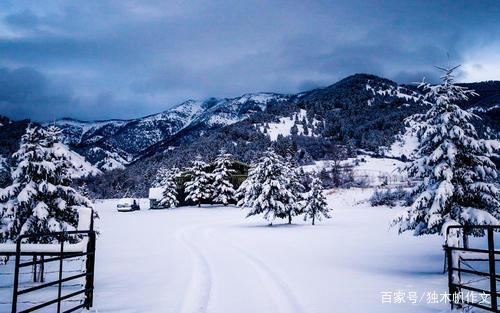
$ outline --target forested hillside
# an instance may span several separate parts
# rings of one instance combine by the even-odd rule
[[[183,167],[199,153],[205,161],[213,160],[221,147],[242,161],[250,162],[266,148],[272,145],[279,154],[292,156],[299,164],[307,164],[314,160],[342,158],[356,154],[359,149],[374,154],[382,154],[394,141],[396,135],[405,131],[404,119],[410,115],[424,111],[428,104],[423,98],[421,91],[414,86],[399,85],[395,82],[369,74],[355,74],[327,87],[290,95],[271,93],[246,94],[236,98],[209,99],[202,101],[189,100],[173,108],[158,114],[131,120],[112,120],[92,122],[62,119],[55,122],[63,131],[63,141],[105,174],[86,178],[90,189],[99,197],[120,197],[126,194],[144,196],[160,166],[172,166]],[[463,84],[475,90],[480,95],[462,103],[462,107],[482,118],[475,122],[483,137],[498,138],[499,131],[500,93],[500,81]],[[14,150],[20,137],[29,121],[12,122],[4,117],[1,121],[0,152],[6,160]]]

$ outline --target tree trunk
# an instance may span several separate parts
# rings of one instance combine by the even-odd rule
[[[201,207],[201,201],[198,202],[198,207]]]
[[[292,216],[290,211],[288,214],[288,224],[291,224],[292,222]]]
[[[313,215],[312,220],[312,225],[315,225],[315,218]]]

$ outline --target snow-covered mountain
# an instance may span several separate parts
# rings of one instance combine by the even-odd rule
[[[225,126],[233,124],[247,118],[254,113],[265,111],[269,102],[281,102],[288,101],[292,96],[269,93],[258,93],[256,94],[246,94],[240,97],[230,99],[226,98],[222,99],[217,99],[213,98],[206,101],[207,109],[203,112],[201,112],[197,118],[193,120],[193,124],[198,124],[202,123],[209,127]]]
[[[268,103],[288,101],[292,96],[270,93],[258,93],[254,94],[246,94],[240,97],[217,99],[213,98],[203,101],[188,100],[166,111],[141,118],[129,120],[111,120],[90,122],[71,119],[64,119],[58,120],[54,123],[63,130],[63,141],[84,156],[101,170],[106,171],[124,167],[140,155],[142,151],[155,144],[165,140],[185,129],[201,129],[207,131],[236,123],[247,118],[256,112],[264,111]]]
[[[201,145],[219,146],[221,142],[212,142],[205,137],[222,128],[229,128],[239,136],[243,135],[237,129],[244,129],[243,121],[250,119],[253,131],[264,135],[273,142],[280,137],[300,136],[313,138],[317,142],[325,138],[342,143],[348,143],[359,148],[388,153],[395,156],[402,156],[414,143],[405,141],[405,129],[402,122],[405,117],[422,111],[427,104],[419,90],[412,86],[399,85],[395,82],[372,75],[356,74],[327,87],[290,95],[271,93],[259,93],[247,94],[234,98],[211,98],[203,101],[189,100],[161,113],[130,120],[113,120],[89,122],[64,119],[56,121],[57,125],[63,129],[64,141],[99,169],[105,171],[127,167],[130,163],[177,148],[181,148],[180,154],[188,146],[195,150],[202,149]],[[482,117],[495,111],[495,104],[490,101],[500,94],[500,86],[489,84],[474,84],[474,88],[481,90],[486,85],[487,97],[464,105],[472,110],[479,113]],[[236,140],[229,135],[219,132],[216,141],[227,142]],[[494,134],[498,127],[486,121],[495,120],[486,116],[485,123],[490,127],[484,130]],[[396,143],[393,136],[400,134]],[[489,99],[486,105],[485,99]]]
[[[277,122],[255,124],[255,126],[259,131],[268,136],[271,141],[276,141],[279,136],[288,137],[293,135],[297,136],[312,137],[316,137],[320,136],[320,132],[316,131],[319,127],[324,128],[323,122],[314,118],[309,123],[307,120],[307,111],[301,108],[298,112],[294,112],[291,116],[280,117]]]
[[[403,100],[402,101],[402,106],[408,106],[415,103],[425,103],[424,96],[403,86],[399,86],[393,82],[388,82],[384,80],[368,79],[365,87],[368,92],[373,95],[368,100],[366,105],[371,106],[378,96],[383,97],[389,97]]]
[[[420,91],[413,86],[400,85],[390,80],[367,74],[356,74],[343,79],[333,85],[296,94],[252,93],[233,98],[211,98],[203,101],[189,100],[160,113],[128,120],[80,121],[72,119],[60,119],[55,122],[63,131],[64,143],[83,157],[92,165],[102,172],[118,169],[124,169],[135,177],[153,175],[159,161],[181,166],[199,153],[208,158],[220,148],[228,149],[241,160],[250,161],[262,150],[272,144],[285,149],[299,149],[303,158],[316,160],[328,157],[333,143],[376,153],[387,153],[397,157],[408,154],[414,140],[406,135],[403,120],[413,114],[423,112],[427,106]],[[479,115],[483,119],[475,125],[479,131],[491,139],[499,138],[500,120],[500,82],[483,82],[464,85],[477,91],[481,95],[461,104],[466,109]],[[0,155],[9,156],[17,149],[19,138],[30,121],[13,121],[3,118],[0,122]]]
[[[64,143],[56,143],[54,148],[58,153],[66,155],[67,159],[70,160],[73,167],[69,175],[74,179],[91,176],[95,176],[103,173],[96,167],[91,164],[82,156],[68,148]]]
[[[12,121],[4,117],[0,116],[1,125],[0,126],[0,187],[10,180],[10,169],[9,158],[19,147],[19,142],[21,137],[24,133],[29,121]],[[79,178],[99,175],[103,172],[89,162],[82,156],[69,148],[67,144],[63,143],[57,143],[55,149],[61,154],[65,154],[74,167],[70,174],[72,178]]]

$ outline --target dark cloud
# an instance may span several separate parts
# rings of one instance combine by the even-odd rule
[[[69,91],[63,87],[54,85],[43,75],[32,68],[26,67],[13,70],[5,68],[0,68],[0,112],[14,118],[20,118],[31,117],[37,120],[46,120],[60,116],[61,112],[66,112],[70,114],[71,110],[68,110],[75,101]]]
[[[439,75],[432,66],[447,63],[446,53],[450,54],[453,63],[474,63],[460,73],[458,80],[466,80],[471,76],[467,69],[473,69],[475,79],[485,69],[492,67],[483,60],[469,60],[470,51],[481,51],[483,46],[497,43],[500,33],[500,5],[497,1],[383,2],[350,0],[334,1],[233,1],[227,0],[205,1],[131,1],[90,0],[76,2],[4,0],[0,6],[0,62],[2,76],[9,77],[32,71],[26,77],[1,89],[1,113],[47,120],[52,115],[82,118],[126,118],[158,112],[189,98],[206,98],[212,96],[236,96],[243,93],[262,91],[293,92],[331,84],[345,76],[360,72],[371,73],[405,83],[426,78],[430,81],[436,81]],[[487,49],[490,56],[496,50]]]
[[[131,116],[139,116],[143,114],[143,109],[139,103],[134,103],[127,99],[116,99],[112,92],[101,92],[94,95],[77,97],[67,84],[54,82],[38,71],[29,67],[23,67],[15,69],[0,68],[0,113],[15,119],[31,118],[38,121],[48,121],[62,117],[75,117],[83,119],[106,118],[125,118]]]
[[[410,72],[402,71],[393,76],[392,79],[398,82],[406,84],[412,84],[419,83],[423,81],[430,83],[435,83],[439,82],[439,73],[435,71],[433,72]]]

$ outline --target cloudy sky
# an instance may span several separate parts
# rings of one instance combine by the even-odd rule
[[[203,99],[209,97],[231,97],[250,92],[269,91],[291,93],[328,85],[350,74],[362,72],[372,73],[401,82],[419,81],[424,76],[435,81],[436,73],[431,66],[446,64],[449,52],[452,63],[463,64],[458,80],[469,81],[500,79],[500,1],[316,1],[274,0],[252,1],[128,0],[43,1],[1,0],[0,5],[0,113],[16,119],[29,118],[41,121],[65,116],[82,119],[131,118],[162,111],[187,99]]]

